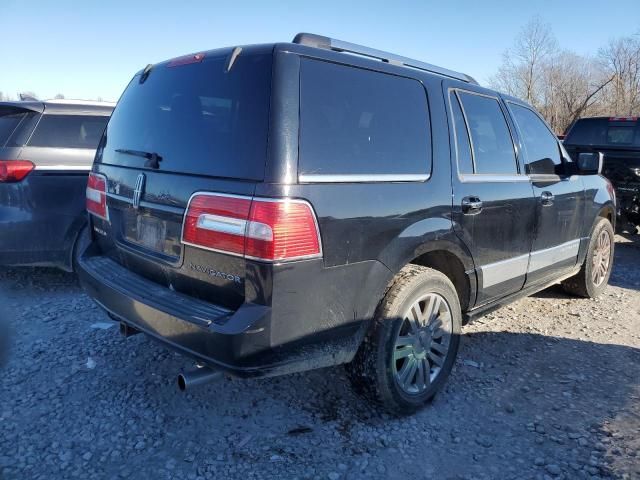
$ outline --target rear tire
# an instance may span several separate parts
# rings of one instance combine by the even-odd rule
[[[578,296],[588,298],[594,298],[602,294],[607,286],[611,273],[613,264],[614,242],[614,232],[611,224],[606,218],[599,218],[594,227],[589,244],[585,260],[579,273],[561,283],[566,292]]]
[[[347,367],[348,375],[356,390],[370,400],[381,405],[392,413],[402,415],[412,413],[424,406],[444,385],[453,367],[459,346],[462,314],[457,293],[453,284],[444,274],[430,268],[413,265],[409,265],[402,269],[380,304],[368,334],[353,360]]]

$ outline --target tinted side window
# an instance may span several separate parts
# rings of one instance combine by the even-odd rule
[[[108,116],[57,115],[43,115],[34,132],[29,142],[29,146],[42,147],[65,148],[77,148],[96,149],[109,118]]]
[[[514,104],[510,104],[515,121],[519,128],[527,155],[527,164],[526,166],[528,174],[559,174],[563,173],[560,167],[562,163],[559,146],[555,136],[549,130],[543,122],[534,112],[527,108]]]
[[[459,92],[460,97],[467,120],[471,138],[475,164],[475,174],[517,174],[516,159],[515,152],[510,133],[503,112],[497,99],[463,92]]]
[[[431,143],[428,107],[425,89],[418,81],[325,62],[304,59],[301,65],[300,174],[425,174],[431,172]]]
[[[607,132],[607,144],[612,145],[618,145],[622,146],[627,145],[640,145],[640,136],[638,130],[632,122],[610,122]]]
[[[455,131],[458,166],[458,172],[462,174],[473,174],[473,167],[470,142],[463,114],[456,94],[451,92],[450,97],[451,106],[453,114],[453,119]]]

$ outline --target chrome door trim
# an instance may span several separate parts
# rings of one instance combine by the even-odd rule
[[[430,174],[341,174],[337,175],[331,174],[300,174],[298,177],[300,183],[358,183],[381,182],[422,182],[426,181],[430,178]]]
[[[553,265],[560,262],[568,260],[572,258],[577,258],[580,244],[580,239],[575,239],[556,246],[532,252],[529,264],[528,272],[533,272]]]
[[[488,174],[459,174],[458,176],[461,182],[466,183],[498,182],[504,182],[513,183],[515,182],[530,183],[530,178],[526,175],[510,175]]]
[[[499,284],[573,258],[577,260],[581,239],[575,239],[552,247],[540,250],[534,251],[530,253],[484,265],[477,269],[480,270],[482,279],[482,288],[488,288]]]
[[[526,274],[529,262],[529,254],[525,254],[519,256],[485,265],[480,268],[482,275],[482,287],[485,288],[493,286],[513,279]]]

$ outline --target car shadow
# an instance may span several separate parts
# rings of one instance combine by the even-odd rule
[[[343,368],[329,368],[265,379],[226,379],[181,393],[170,380],[160,383],[152,378],[160,371],[176,372],[189,363],[175,355],[149,369],[162,347],[140,337],[136,346],[127,346],[124,340],[110,346],[105,353],[113,364],[102,373],[106,382],[120,390],[136,389],[137,396],[126,409],[134,409],[137,404],[157,406],[167,418],[162,428],[171,432],[190,424],[187,433],[190,441],[203,445],[211,436],[211,428],[222,428],[217,434],[228,438],[241,430],[238,441],[248,437],[264,444],[270,454],[296,461],[302,461],[301,452],[322,446],[328,457],[346,459],[372,457],[392,465],[397,461],[393,452],[406,440],[402,432],[420,430],[424,447],[415,451],[423,460],[418,464],[406,463],[378,477],[404,479],[409,475],[423,475],[424,464],[429,466],[438,478],[451,478],[478,473],[492,463],[533,454],[551,463],[586,465],[598,454],[595,473],[616,478],[636,467],[617,441],[636,438],[640,422],[640,348],[536,334],[491,331],[463,333],[459,358],[445,387],[427,408],[407,417],[390,415],[353,392]],[[522,478],[532,478],[537,470],[534,465],[518,465],[513,474],[523,473]],[[137,427],[150,434],[157,426],[136,414]],[[138,353],[121,368],[117,366],[132,347]],[[239,446],[231,456],[240,462],[247,453]],[[293,452],[286,446],[292,441],[296,446]]]

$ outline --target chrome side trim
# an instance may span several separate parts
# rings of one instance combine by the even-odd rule
[[[572,259],[578,256],[581,239],[576,239],[556,246],[545,249],[535,251],[531,253],[484,265],[478,268],[482,274],[482,288],[487,288],[518,277],[553,265],[557,263]]]
[[[482,266],[480,269],[482,273],[482,287],[487,288],[518,277],[523,276],[527,273],[527,269],[529,262],[529,254],[525,254],[520,256],[500,261]]]
[[[62,171],[66,170],[73,171],[90,171],[92,167],[91,165],[85,166],[87,165],[36,165],[34,170],[41,170]]]
[[[486,174],[459,174],[459,178],[461,182],[466,183],[498,182],[512,183],[517,182],[529,182],[532,180],[526,175],[508,175]]]
[[[346,174],[342,175],[322,174],[300,174],[298,177],[299,182],[304,183],[348,183],[399,182],[422,182],[426,181],[430,178],[430,174]]]
[[[528,272],[532,272],[572,258],[577,258],[580,244],[580,239],[576,239],[556,246],[545,249],[532,252],[528,270]]]

